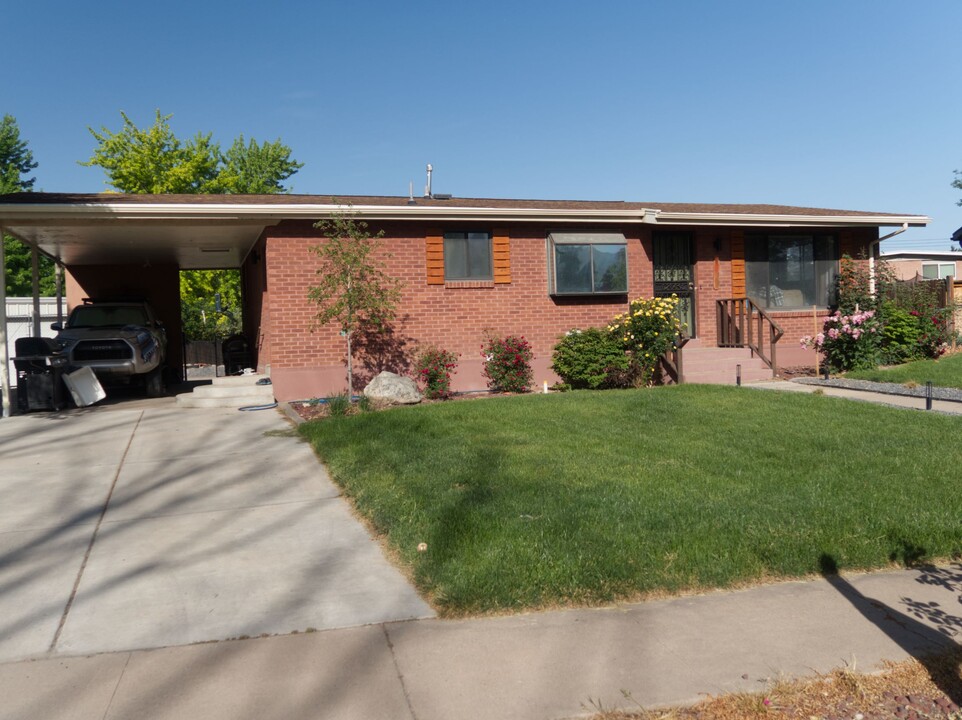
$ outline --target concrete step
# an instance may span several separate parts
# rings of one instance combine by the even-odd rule
[[[746,383],[772,379],[772,372],[759,357],[754,357],[748,348],[716,348],[703,346],[691,348],[686,346],[683,352],[684,382],[702,384],[719,384],[734,385],[737,381],[737,366],[741,365],[741,381]]]
[[[176,396],[175,401],[178,406],[183,407],[207,408],[214,407],[238,407],[268,404],[274,401],[273,385],[257,385],[258,381],[269,376],[262,374],[252,374],[213,378],[211,384],[196,386],[192,393],[184,393]]]
[[[185,408],[236,408],[253,405],[264,405],[274,402],[273,396],[240,396],[218,397],[199,397],[189,393],[177,395],[175,399],[177,406]]]
[[[195,387],[192,394],[198,397],[203,397],[207,398],[216,397],[268,397],[273,398],[273,385],[203,385]]]
[[[220,386],[237,386],[256,385],[257,381],[270,376],[263,374],[255,373],[248,375],[240,375],[216,377],[212,379],[213,385]]]

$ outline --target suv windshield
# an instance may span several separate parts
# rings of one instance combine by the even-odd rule
[[[74,309],[67,323],[68,328],[122,327],[128,325],[147,326],[147,318],[144,309],[139,306],[82,306]]]

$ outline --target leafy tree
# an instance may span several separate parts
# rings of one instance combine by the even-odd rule
[[[218,145],[212,142],[210,133],[206,135],[199,133],[192,139],[185,142],[175,136],[168,123],[172,115],[162,115],[158,108],[154,125],[146,129],[140,129],[122,111],[123,127],[119,132],[112,132],[105,127],[98,132],[88,128],[98,143],[91,158],[80,165],[102,167],[108,175],[108,184],[120,192],[136,194],[195,193],[218,192],[217,176],[219,172],[220,154]]]
[[[24,177],[38,166],[33,157],[32,152],[28,149],[26,141],[21,139],[18,124],[13,116],[5,114],[0,122],[0,194],[31,191],[35,182],[35,178]]]
[[[281,183],[295,173],[304,165],[291,159],[291,149],[279,140],[259,144],[253,138],[246,145],[242,134],[231,146],[223,156],[223,164],[217,179],[222,192],[237,194],[273,194],[289,192]]]
[[[196,270],[180,272],[180,291],[182,302],[183,333],[192,340],[213,340],[227,337],[241,331],[242,323],[242,305],[240,272],[236,270]],[[220,301],[218,305],[217,298],[218,294]]]
[[[25,140],[21,139],[19,127],[14,117],[6,113],[0,121],[0,194],[32,191],[36,178],[27,176],[38,166]],[[33,292],[31,249],[11,236],[3,235],[6,278],[5,288],[8,296],[31,296]],[[51,295],[55,293],[55,282],[53,260],[41,254],[39,267],[40,275],[40,294]]]
[[[115,133],[103,126],[100,132],[88,128],[98,143],[91,158],[81,165],[102,167],[108,175],[108,185],[121,192],[136,194],[186,194],[199,193],[270,194],[287,192],[282,182],[292,176],[303,164],[291,159],[291,149],[280,141],[258,143],[254,138],[245,143],[243,135],[237,138],[225,154],[221,152],[219,144],[212,140],[212,134],[199,134],[185,142],[175,136],[169,124],[172,115],[162,115],[158,108],[153,126],[145,129],[138,128],[123,111],[123,127]]]
[[[315,319],[318,328],[337,321],[346,344],[347,376],[348,392],[353,396],[353,340],[360,332],[384,330],[396,315],[396,308],[401,296],[401,282],[385,272],[383,262],[377,256],[383,231],[371,236],[366,222],[357,220],[351,215],[334,213],[330,220],[320,221],[314,225],[322,230],[327,240],[311,249],[320,259],[320,266],[317,270],[319,284],[310,288],[308,298],[319,307]]]

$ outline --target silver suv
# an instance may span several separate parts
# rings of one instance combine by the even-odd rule
[[[83,305],[75,307],[69,316],[65,327],[55,322],[51,327],[58,332],[57,339],[73,367],[90,367],[104,383],[129,383],[133,381],[143,381],[148,397],[158,397],[164,394],[163,368],[167,350],[167,335],[162,323],[157,319],[148,303],[141,301],[85,300]]]

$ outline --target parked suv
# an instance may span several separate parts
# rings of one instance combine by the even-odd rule
[[[75,307],[68,317],[65,328],[55,322],[51,327],[58,332],[57,338],[73,367],[90,367],[105,384],[143,382],[148,397],[158,397],[164,393],[163,368],[166,359],[167,341],[166,331],[148,303],[141,301],[85,299],[83,305]]]

